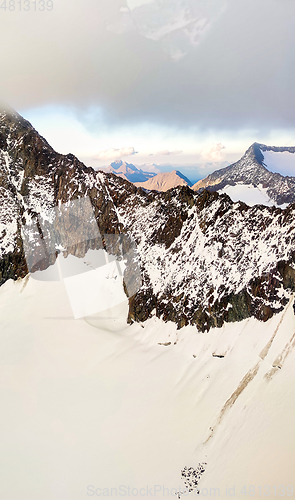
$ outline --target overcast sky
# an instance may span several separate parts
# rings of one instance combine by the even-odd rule
[[[254,141],[277,145],[295,145],[295,86],[294,82],[295,64],[294,50],[295,44],[295,0],[70,0],[37,1],[37,12],[32,2],[22,0],[21,6],[15,1],[15,11],[0,9],[1,73],[0,86],[1,98],[15,108],[36,127],[59,152],[71,151],[87,163],[96,166],[106,165],[119,157],[129,162],[174,165],[197,168],[200,175],[236,159]]]

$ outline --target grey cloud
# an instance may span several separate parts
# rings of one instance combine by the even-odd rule
[[[196,46],[200,42],[206,31],[222,11],[225,4],[223,0],[216,1],[208,0],[201,0],[197,1],[187,0],[170,0],[168,1],[155,0],[147,5],[142,5],[132,11],[120,9],[121,16],[117,16],[115,22],[108,25],[107,29],[115,33],[120,34],[132,30],[138,32],[141,36],[154,41],[161,42],[160,46],[175,62],[185,56],[192,46]]]
[[[295,5],[294,1],[274,0],[227,0],[226,4],[221,0],[156,0],[128,13],[126,0],[90,0],[86,3],[81,0],[70,3],[65,0],[54,1],[53,12],[24,13],[2,12],[0,37],[1,46],[7,48],[0,53],[1,80],[0,87],[1,97],[18,110],[50,103],[58,103],[74,107],[80,117],[87,121],[85,110],[97,108],[109,124],[153,123],[178,127],[196,127],[202,130],[222,128],[232,130],[253,128],[259,131],[294,126],[294,58],[295,32],[294,27]],[[194,44],[185,30],[188,26],[172,29],[176,12],[182,12],[182,16],[192,17],[192,26],[206,18],[206,29],[197,31]],[[148,12],[154,22],[148,27]],[[91,119],[91,127],[95,127],[95,119]],[[157,19],[155,9],[160,12]],[[226,6],[222,13],[221,4]],[[157,21],[159,27],[153,28]],[[97,127],[101,122],[97,118]],[[125,19],[122,26],[122,15]]]

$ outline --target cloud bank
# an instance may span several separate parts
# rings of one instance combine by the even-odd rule
[[[223,152],[225,148],[224,144],[219,143],[215,143],[210,145],[203,149],[201,153],[201,157],[206,161],[211,162],[219,162],[224,160],[225,156]]]
[[[175,150],[171,151],[167,150],[161,150],[156,153],[156,155],[177,155],[183,153],[183,151],[181,150]]]
[[[93,112],[92,129],[96,126],[96,112],[107,126],[149,123],[184,129],[194,127],[206,131],[219,129],[233,131],[248,129],[260,131],[294,127],[295,92],[294,87],[295,72],[294,57],[295,33],[294,26],[295,2],[283,0],[206,0],[157,0],[141,5],[135,1],[130,11],[126,0],[77,0],[73,2],[58,0],[51,12],[2,12],[0,36],[1,46],[7,48],[0,53],[1,78],[0,85],[0,97],[18,110],[45,105],[49,103],[60,104],[74,108],[81,120],[85,119],[85,109]],[[97,118],[97,132],[102,121]]]
[[[92,159],[97,160],[110,160],[117,159],[128,156],[133,155],[137,153],[133,147],[125,147],[118,149],[112,148],[108,150],[104,150],[93,156]]]

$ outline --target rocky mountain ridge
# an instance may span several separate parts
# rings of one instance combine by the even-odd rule
[[[226,321],[237,321],[252,316],[264,321],[283,309],[295,285],[295,228],[294,224],[295,206],[291,205],[286,209],[260,206],[250,207],[243,203],[235,203],[227,196],[205,190],[197,194],[187,186],[178,187],[165,192],[146,191],[111,173],[98,172],[86,166],[71,154],[63,155],[56,153],[28,122],[13,111],[1,111],[0,117],[0,283],[25,276],[28,272],[23,245],[23,227],[58,205],[88,196],[101,234],[130,234],[137,244],[137,261],[128,261],[124,276],[125,283],[132,278],[132,271],[136,265],[140,266],[142,281],[141,289],[129,299],[129,321],[143,321],[154,315],[166,321],[172,320],[180,327],[191,323],[203,332],[213,326],[221,326]],[[89,248],[105,248],[110,254],[116,254],[116,244],[90,238],[80,243],[72,242],[64,253],[84,257]],[[44,269],[54,262],[56,255],[52,255],[41,263]]]
[[[294,154],[294,168],[295,166],[295,147],[276,147],[255,143],[250,146],[241,159],[233,164],[212,173],[202,180],[199,181],[191,188],[197,191],[204,189],[211,191],[219,191],[229,186],[235,186],[239,184],[256,186],[260,186],[264,189],[271,200],[277,205],[281,205],[295,202],[295,177],[289,176],[284,176],[279,173],[274,173],[268,170],[265,160],[266,153],[270,152],[275,153],[289,153]]]

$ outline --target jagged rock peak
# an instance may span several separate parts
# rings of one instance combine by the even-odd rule
[[[269,146],[258,143],[253,143],[244,154],[240,160],[224,168],[215,171],[196,183],[192,188],[197,191],[205,188],[214,191],[226,192],[229,187],[228,193],[234,193],[232,187],[237,186],[239,195],[243,196],[241,187],[251,187],[259,191],[267,204],[282,205],[295,202],[295,177],[288,176],[284,176],[279,173],[271,171],[267,168],[270,162],[273,171],[276,164],[279,171],[282,162],[293,162],[295,168],[295,147],[281,147]],[[243,197],[239,199],[243,200]]]

